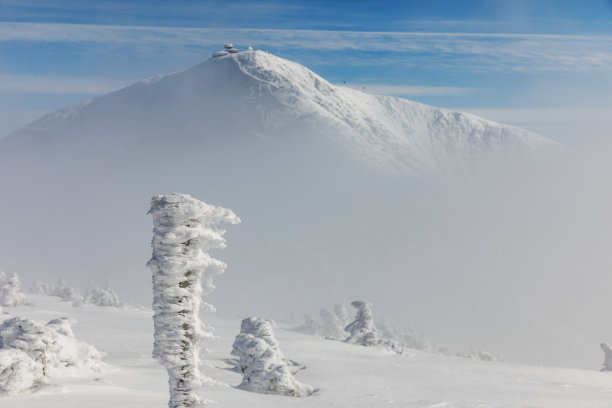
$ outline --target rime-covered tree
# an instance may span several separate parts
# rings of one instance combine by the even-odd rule
[[[293,365],[283,354],[274,333],[272,322],[258,317],[250,317],[243,320],[241,324],[241,332],[236,336],[231,354],[238,357],[238,366],[243,375],[243,380],[239,387],[246,390],[254,392],[299,397],[310,395],[313,391],[312,387],[302,384],[295,379],[291,369]]]
[[[601,371],[612,371],[612,350],[607,343],[601,343],[600,347],[601,347],[604,353],[604,361],[602,365]]]
[[[154,224],[152,244],[153,253],[148,265],[153,274],[154,346],[153,354],[166,368],[169,375],[170,397],[169,408],[190,407],[200,401],[194,391],[196,387],[210,381],[199,372],[199,340],[212,336],[211,330],[201,323],[199,313],[203,304],[201,297],[214,289],[212,277],[225,271],[226,264],[211,257],[208,252],[212,248],[225,248],[224,230],[218,227],[218,223],[225,222],[235,224],[241,221],[231,210],[207,204],[184,194],[173,193],[168,195],[159,195],[152,198],[151,208],[148,213],[152,215]]]
[[[345,341],[351,343],[367,346],[372,346],[379,343],[378,335],[376,330],[372,313],[372,305],[366,301],[359,300],[351,302],[351,305],[357,309],[355,320],[348,325],[347,325],[345,329],[349,334]]]
[[[326,309],[320,309],[320,315],[322,320],[321,333],[325,336],[334,339],[344,339],[347,334],[344,329],[346,323],[340,320],[340,318],[334,313]]]
[[[25,303],[25,295],[21,291],[21,285],[17,275],[13,273],[7,273],[3,271],[0,271],[0,306],[16,306]]]
[[[314,335],[319,334],[321,328],[319,324],[311,314],[304,314],[303,317],[304,323],[300,326],[295,329],[303,333]]]

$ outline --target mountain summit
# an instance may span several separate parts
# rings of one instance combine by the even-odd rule
[[[304,66],[262,51],[248,50],[214,58],[185,71],[144,80],[120,90],[50,114],[15,132],[0,143],[0,151],[13,150],[7,145],[15,145],[30,151],[43,141],[46,149],[58,143],[75,149],[108,148],[119,145],[124,149],[140,149],[144,146],[157,146],[163,149],[170,143],[175,148],[203,148],[232,140],[255,138],[264,139],[273,144],[292,135],[300,139],[309,138],[331,142],[352,156],[359,157],[378,167],[413,170],[432,168],[449,160],[464,161],[488,151],[531,151],[553,144],[550,140],[526,130],[496,123],[471,115],[433,107],[399,98],[371,95],[346,87],[333,85]]]

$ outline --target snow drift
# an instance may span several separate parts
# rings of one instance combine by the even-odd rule
[[[51,378],[99,372],[103,371],[102,354],[92,346],[75,339],[71,327],[72,321],[67,318],[60,318],[44,323],[19,317],[13,317],[4,321],[0,326],[0,391],[9,395],[23,393],[46,382],[47,378]]]

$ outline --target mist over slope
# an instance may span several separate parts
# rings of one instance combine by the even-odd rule
[[[486,151],[533,150],[552,144],[550,140],[522,129],[492,122],[470,115],[437,108],[397,98],[370,95],[345,87],[334,86],[303,66],[262,51],[245,51],[240,53],[212,59],[185,71],[142,81],[124,89],[48,115],[17,131],[2,142],[2,151],[14,153],[19,146],[27,151],[33,150],[32,142],[56,145],[64,143],[63,148],[74,148],[79,155],[83,149],[138,149],[203,147],[243,138],[271,139],[273,143],[284,143],[290,136],[312,139],[323,137],[376,166],[417,171],[453,160],[468,159]]]
[[[17,273],[25,280],[63,278],[75,285],[109,284],[123,297],[147,304],[151,296],[150,272],[144,267],[151,254],[151,220],[145,215],[152,195],[176,191],[233,210],[244,222],[227,230],[228,248],[215,256],[229,264],[227,272],[216,280],[217,289],[210,297],[221,313],[256,314],[281,319],[358,299],[369,299],[380,314],[429,333],[433,340],[463,350],[472,346],[503,354],[511,360],[562,365],[599,365],[599,342],[612,336],[612,331],[597,324],[597,314],[604,306],[608,281],[601,276],[600,244],[594,244],[578,223],[565,230],[567,211],[581,211],[570,190],[585,187],[581,177],[559,182],[568,173],[545,169],[551,161],[546,153],[557,144],[530,132],[463,114],[395,98],[375,96],[333,85],[298,64],[256,50],[213,59],[185,71],[154,78],[49,115],[0,140],[0,268]],[[577,283],[571,271],[588,259],[596,259],[582,276],[597,287]],[[581,309],[566,299],[568,295],[593,299]],[[596,225],[600,211],[589,211],[584,225]],[[595,200],[604,208],[609,199]]]

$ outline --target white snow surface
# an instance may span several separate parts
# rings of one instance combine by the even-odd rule
[[[212,399],[227,407],[347,407],[474,408],[478,407],[497,408],[608,408],[612,399],[612,377],[609,372],[527,366],[495,362],[484,362],[456,357],[442,356],[411,350],[401,356],[389,353],[380,347],[363,347],[295,332],[285,325],[278,325],[276,332],[286,353],[307,367],[296,374],[297,379],[313,385],[316,390],[310,397],[296,398],[251,393],[235,388],[241,383],[242,374],[233,370],[228,362],[234,336],[240,326],[240,319],[227,319],[211,315],[206,317],[217,329],[218,337],[210,342],[210,349],[203,368],[207,375],[230,386],[218,385],[202,388],[198,391],[203,399]],[[119,407],[141,408],[164,407],[167,402],[166,376],[163,368],[151,358],[153,335],[151,312],[100,307],[91,305],[76,308],[56,298],[44,295],[30,295],[31,304],[10,308],[8,317],[18,315],[29,319],[48,320],[61,315],[76,319],[80,323],[73,328],[76,336],[108,354],[104,360],[112,366],[103,374],[51,379],[50,383],[30,395],[0,397],[0,407],[21,408],[46,407],[78,408]]]

